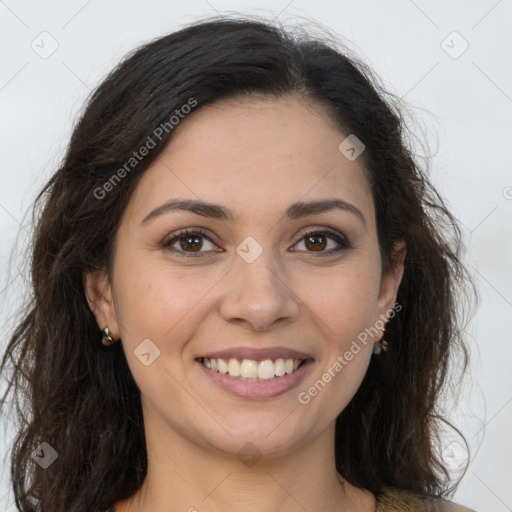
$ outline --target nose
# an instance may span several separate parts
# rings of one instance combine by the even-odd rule
[[[220,309],[221,315],[225,321],[238,324],[255,331],[265,331],[270,329],[276,324],[280,322],[284,324],[298,319],[300,299],[294,292],[287,283],[286,274],[281,267],[276,264],[271,251],[265,251],[254,261],[250,264],[236,254],[233,268],[224,279],[225,287],[225,292]]]

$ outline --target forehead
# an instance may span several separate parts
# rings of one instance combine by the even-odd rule
[[[245,218],[260,212],[282,212],[290,203],[336,197],[355,204],[373,218],[373,201],[361,158],[351,161],[337,148],[347,135],[337,128],[322,105],[295,96],[269,99],[249,97],[221,101],[198,109],[180,122],[166,148],[141,179],[129,206],[130,212],[140,218],[151,208],[172,198],[193,198],[225,205]]]

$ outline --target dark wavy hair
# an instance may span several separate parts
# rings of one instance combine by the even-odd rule
[[[438,411],[438,400],[450,380],[450,364],[455,354],[462,359],[457,369],[464,374],[468,363],[468,350],[461,333],[462,319],[458,297],[468,297],[470,278],[461,260],[462,241],[458,224],[427,177],[429,165],[420,165],[405,122],[403,101],[385,89],[372,71],[325,31],[323,37],[309,35],[304,29],[284,30],[282,25],[247,16],[235,18],[211,18],[195,22],[175,32],[145,44],[128,55],[92,93],[75,126],[62,163],[37,196],[32,207],[33,238],[30,248],[30,295],[18,316],[0,368],[9,384],[0,404],[4,407],[12,393],[19,425],[11,453],[11,475],[16,504],[22,512],[77,512],[106,510],[119,500],[133,495],[143,483],[148,467],[139,388],[132,377],[120,344],[104,348],[96,321],[86,302],[82,276],[89,270],[106,269],[112,276],[112,246],[121,217],[140,178],[172,137],[172,130],[165,131],[152,150],[99,200],[97,192],[172,114],[193,97],[197,102],[196,110],[220,100],[254,94],[266,98],[298,96],[312,105],[326,106],[329,118],[344,134],[355,134],[366,146],[362,161],[373,193],[383,273],[394,267],[393,242],[402,238],[406,243],[405,271],[396,299],[403,309],[390,320],[386,332],[389,350],[372,359],[361,387],[336,420],[335,455],[336,467],[346,480],[379,496],[387,486],[430,495],[448,495],[452,479],[441,457],[439,432],[448,422]],[[45,441],[59,453],[57,461],[44,470],[30,456]]]

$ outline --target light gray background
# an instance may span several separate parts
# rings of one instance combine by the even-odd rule
[[[18,230],[21,247],[26,239],[29,216],[24,216],[37,191],[52,173],[68,141],[74,120],[86,96],[123,55],[141,43],[169,32],[200,17],[218,14],[252,13],[269,17],[278,16],[284,26],[310,19],[319,22],[346,39],[353,50],[369,63],[391,91],[408,100],[423,131],[416,132],[428,141],[433,152],[432,178],[461,223],[468,250],[464,259],[480,288],[481,306],[467,329],[472,353],[472,375],[450,416],[468,437],[474,458],[453,499],[482,512],[512,512],[512,443],[509,431],[512,423],[512,350],[510,321],[512,317],[512,231],[511,227],[512,203],[511,143],[512,139],[512,2],[504,0],[458,1],[394,0],[337,1],[281,0],[255,2],[250,0],[191,0],[185,3],[153,0],[143,2],[83,0],[41,2],[0,0],[0,30],[1,46],[0,91],[1,116],[0,125],[1,156],[0,175],[0,321],[1,329],[0,348],[5,346],[16,304],[23,295],[24,280],[16,277],[22,261],[17,253],[10,257]],[[1,465],[0,510],[7,510],[12,502],[8,495],[6,466]],[[10,436],[9,419],[4,417],[0,433],[0,455],[3,459]],[[450,453],[456,463],[458,444]],[[49,57],[52,44],[59,46]]]

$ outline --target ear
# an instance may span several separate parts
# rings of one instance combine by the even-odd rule
[[[392,258],[393,262],[392,267],[387,273],[382,276],[381,280],[381,284],[378,301],[378,311],[380,318],[385,319],[389,316],[389,312],[393,307],[396,302],[397,292],[403,276],[404,268],[404,263],[406,252],[406,245],[404,240],[397,240],[393,245],[393,249]]]
[[[89,307],[95,316],[99,331],[108,326],[112,336],[115,340],[119,338],[119,328],[113,300],[112,289],[109,279],[105,271],[90,271],[83,274],[83,281],[85,294]]]

